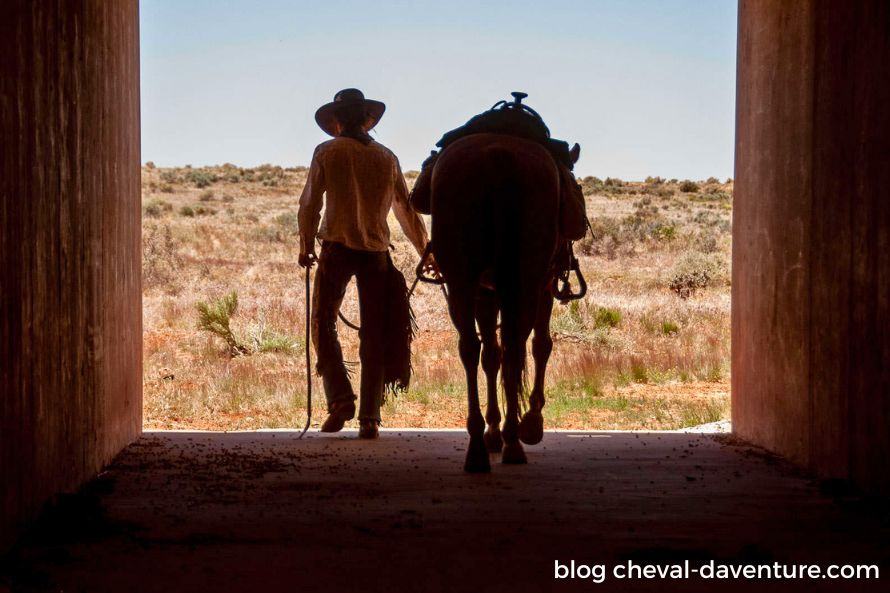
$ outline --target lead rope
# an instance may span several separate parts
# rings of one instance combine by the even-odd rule
[[[408,299],[410,300],[419,281],[423,281],[429,283],[440,285],[441,291],[447,302],[448,296],[447,290],[444,283],[444,279],[425,276],[423,272],[423,267],[431,252],[431,241],[422,255],[419,263],[415,270],[415,279],[408,293]],[[360,326],[351,322],[350,320],[346,318],[342,311],[338,311],[338,317],[346,326],[356,331],[360,331]]]
[[[311,367],[311,308],[310,285],[310,272],[312,267],[311,263],[305,267],[305,300],[306,304],[305,309],[306,316],[305,329],[305,342],[306,360],[307,382],[307,417],[305,425],[298,438],[301,440],[308,430],[311,422],[312,406],[311,394],[312,390]]]

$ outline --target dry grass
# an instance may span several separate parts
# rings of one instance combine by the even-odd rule
[[[297,265],[296,203],[306,177],[306,168],[233,167],[158,169],[148,164],[143,170],[144,396],[145,425],[154,428],[246,429],[301,426],[305,420],[304,315],[303,272]],[[729,417],[729,276],[731,183],[698,182],[696,192],[693,184],[655,179],[637,183],[583,179],[594,234],[576,246],[590,287],[585,300],[555,309],[552,327],[556,343],[548,372],[547,426],[557,428],[678,428]],[[415,375],[410,392],[388,401],[382,414],[388,426],[463,427],[466,411],[464,377],[443,298],[437,288],[419,284],[412,301],[421,327],[415,346]],[[236,291],[239,305],[231,320],[231,329],[250,354],[233,357],[224,339],[198,329],[197,302],[214,300]],[[411,280],[417,256],[392,220],[395,262]],[[347,360],[358,361],[356,334],[344,326],[340,331]],[[343,307],[348,318],[358,321],[355,288],[350,288]],[[317,381],[314,400],[315,419],[323,417],[324,399]],[[670,287],[686,282],[690,287],[686,295]]]

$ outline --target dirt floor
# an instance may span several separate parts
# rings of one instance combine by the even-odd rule
[[[541,446],[528,447],[528,466],[494,465],[490,475],[467,475],[461,471],[466,442],[463,431],[384,431],[379,441],[359,441],[352,430],[334,436],[311,432],[303,441],[293,432],[200,433],[148,432],[78,494],[61,497],[2,563],[0,591],[362,591],[789,591],[885,591],[890,561],[890,519],[886,504],[862,498],[844,484],[815,482],[762,451],[735,444],[729,436],[669,433],[548,432]],[[694,568],[713,562],[735,564],[877,564],[885,575],[881,581],[789,580],[617,580],[610,573],[601,585],[589,579],[554,579],[555,561],[583,564],[669,564],[689,561]]]

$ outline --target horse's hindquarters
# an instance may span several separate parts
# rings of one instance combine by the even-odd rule
[[[512,291],[524,291],[544,282],[555,247],[558,222],[559,172],[549,153],[542,146],[524,139],[491,134],[479,134],[460,139],[441,153],[432,180],[432,233],[437,260],[448,282],[467,282],[475,285],[482,272],[489,271],[497,284]]]

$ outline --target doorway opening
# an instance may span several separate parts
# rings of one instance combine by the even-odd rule
[[[582,145],[576,174],[586,196],[591,232],[574,246],[591,289],[585,299],[555,309],[551,329],[556,343],[548,370],[545,428],[676,430],[730,419],[730,275],[736,6],[730,1],[699,14],[701,36],[677,43],[675,32],[693,12],[652,6],[529,7],[521,14],[490,8],[434,22],[433,8],[383,7],[380,17],[399,34],[369,33],[347,21],[345,43],[373,46],[377,51],[360,56],[322,42],[324,11],[296,19],[282,7],[220,18],[197,33],[182,25],[170,25],[172,4],[142,7],[143,160],[142,179],[144,374],[144,428],[246,430],[303,426],[306,397],[304,294],[298,251],[297,206],[314,145],[326,138],[312,120],[313,110],[341,87],[358,86],[389,105],[374,138],[397,152],[410,188],[422,160],[439,136],[519,89],[530,93],[527,102],[542,114],[553,135]],[[409,392],[387,400],[382,412],[385,427],[463,428],[466,414],[465,380],[443,295],[436,288],[419,285],[412,300],[419,328],[414,346],[414,375]],[[417,256],[391,216],[393,259],[411,283]],[[358,361],[358,334],[341,322],[340,334],[347,360]],[[341,311],[348,320],[359,323],[356,290],[350,286]],[[314,410],[324,409],[324,397],[316,381]],[[237,19],[241,30],[225,28]]]

